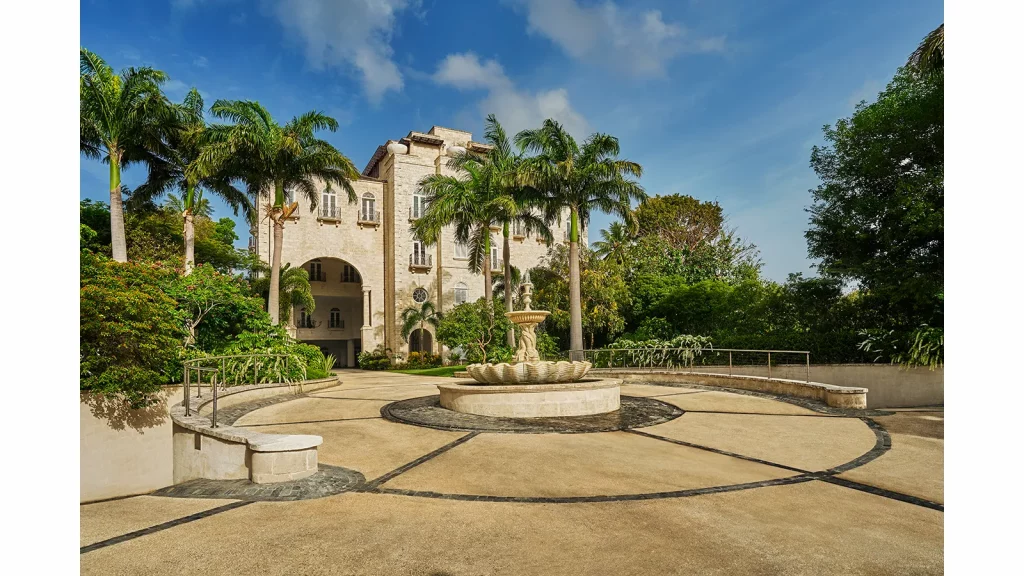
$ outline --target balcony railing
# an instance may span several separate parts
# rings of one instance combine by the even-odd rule
[[[409,266],[413,269],[430,269],[432,266],[432,254],[416,253],[415,252],[410,255],[409,259],[410,263]]]
[[[491,258],[491,274],[502,274],[504,270],[504,263],[503,259],[499,258]]]
[[[311,317],[307,317],[304,319],[300,319],[297,324],[297,328],[309,329],[313,329],[318,327],[322,322],[317,322]]]
[[[370,225],[377,226],[380,222],[380,211],[360,211],[358,217],[357,223],[360,225]]]
[[[425,211],[425,207],[421,206],[418,209],[415,205],[410,207],[409,212],[409,221],[414,221],[424,216]]]
[[[250,236],[248,240],[248,248],[249,252],[254,253],[258,252],[258,239],[254,236]]]
[[[318,209],[318,219],[323,220],[337,221],[341,219],[341,213],[339,208],[335,206],[320,206]]]
[[[325,282],[327,281],[326,276],[322,271],[316,272],[311,271],[309,274],[309,281]]]
[[[329,323],[329,328],[334,329],[345,329],[345,323],[343,319],[337,320],[332,319]]]

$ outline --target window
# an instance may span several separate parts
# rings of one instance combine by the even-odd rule
[[[333,189],[328,185],[323,191],[321,199],[320,212],[320,217],[325,218],[338,218],[337,203],[337,196]]]
[[[361,283],[360,277],[356,269],[348,264],[344,264],[342,272],[342,283]]]
[[[413,195],[413,203],[411,209],[411,217],[415,219],[422,217],[426,207],[426,197],[418,193]]]
[[[361,201],[360,220],[370,222],[377,222],[375,207],[375,196],[371,193],[368,192],[363,194]]]
[[[466,302],[468,297],[468,289],[465,283],[460,282],[455,285],[454,290],[454,300],[456,305],[462,304]]]
[[[322,269],[322,265],[320,260],[314,260],[310,262],[309,273],[309,281],[324,281]]]
[[[512,232],[513,236],[524,236],[524,227],[521,221],[515,219],[512,224]]]
[[[333,308],[330,310],[329,321],[329,328],[344,329],[344,322],[341,317],[341,312],[339,308]]]
[[[311,315],[307,313],[306,308],[301,308],[299,316],[299,321],[298,328],[313,328],[315,327],[313,319]]]
[[[454,247],[454,258],[459,259],[469,259],[469,248],[468,244],[461,243],[456,240]]]
[[[413,297],[414,301],[418,303],[422,303],[427,300],[428,294],[426,290],[422,288],[416,288],[413,293]]]
[[[429,265],[426,249],[426,245],[422,242],[418,241],[413,241],[413,251],[411,261],[412,264],[416,266],[425,266]]]
[[[284,203],[286,206],[291,204],[295,202],[295,189],[288,187],[290,188],[285,188],[284,193]]]
[[[491,267],[492,271],[495,271],[502,267],[501,260],[499,254],[498,247],[492,245],[491,250]]]

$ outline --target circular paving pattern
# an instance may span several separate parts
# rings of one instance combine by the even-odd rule
[[[669,421],[683,415],[684,411],[676,406],[653,398],[626,396],[621,396],[621,408],[617,411],[604,414],[586,416],[539,418],[503,418],[461,413],[440,407],[438,394],[394,402],[381,407],[381,416],[390,421],[443,430],[532,434],[555,433],[569,434],[618,431],[651,426]]]
[[[367,479],[360,472],[342,467],[325,465],[320,462],[318,472],[306,478],[299,480],[266,484],[254,484],[249,479],[227,480],[196,479],[155,491],[152,495],[183,498],[233,499],[245,501],[293,501],[320,498],[352,490],[363,485]]]

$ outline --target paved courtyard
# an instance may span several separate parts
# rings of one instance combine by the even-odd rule
[[[906,574],[943,572],[943,415],[941,408],[847,413],[767,397],[688,386],[625,384],[623,417],[581,423],[550,421],[539,424],[451,418],[430,403],[440,379],[346,370],[341,386],[282,402],[256,404],[225,411],[224,419],[267,432],[323,435],[319,456],[322,470],[313,478],[285,485],[254,487],[242,482],[195,481],[147,495],[81,506],[81,568],[86,574],[399,574],[448,575],[507,574]]]

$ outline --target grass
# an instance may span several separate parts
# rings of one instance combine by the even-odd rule
[[[464,371],[467,365],[452,365],[433,368],[419,369],[401,369],[391,370],[389,371],[407,374],[429,376],[435,376],[452,377],[456,371]]]

